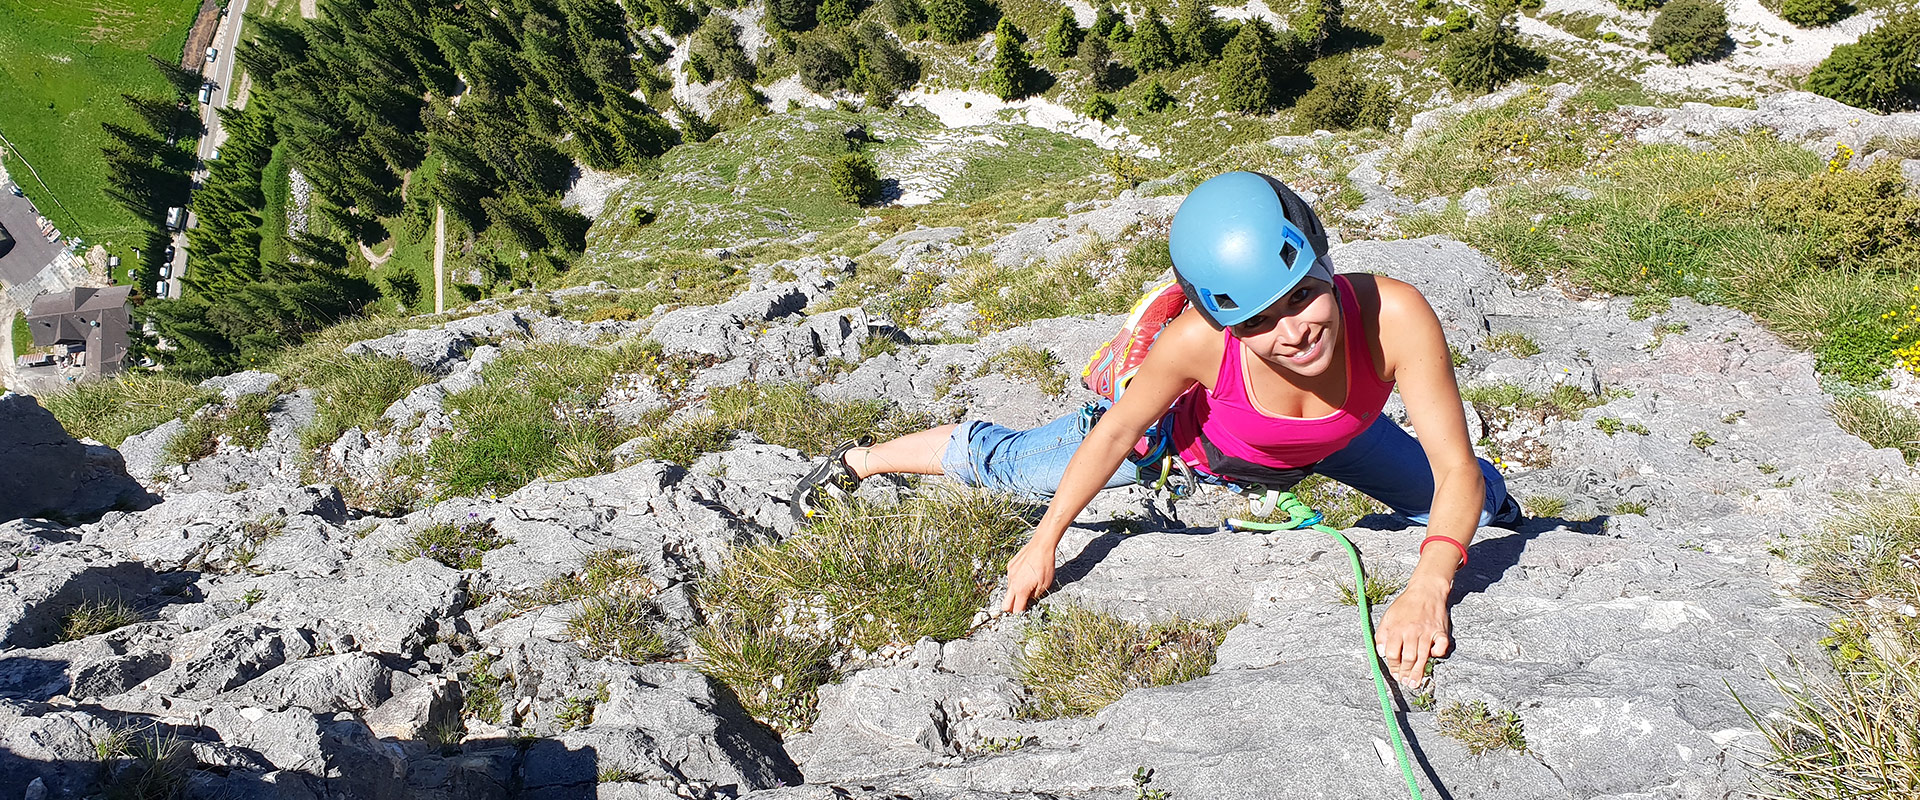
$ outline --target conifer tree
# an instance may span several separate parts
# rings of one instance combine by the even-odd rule
[[[839,30],[852,22],[856,14],[851,0],[822,0],[815,15],[819,27],[829,30]]]
[[[1891,112],[1920,107],[1920,44],[1920,15],[1905,14],[1890,18],[1879,27],[1860,36],[1857,43],[1839,46],[1808,75],[1804,85],[1808,90],[1856,107]]]
[[[1490,92],[1531,69],[1539,58],[1536,53],[1518,42],[1517,35],[1508,20],[1503,18],[1495,21],[1486,21],[1472,29],[1452,35],[1452,43],[1439,69],[1455,87],[1484,93]]]
[[[1032,93],[1034,81],[1033,66],[1020,41],[1020,34],[1009,18],[1002,17],[995,31],[995,54],[992,65],[982,82],[985,90],[1004,100],[1013,100],[1025,97]]]
[[[1089,31],[1091,35],[1107,38],[1111,41],[1115,39],[1114,33],[1117,29],[1125,26],[1125,19],[1111,5],[1107,0],[1100,0],[1095,11],[1095,18]]]
[[[1221,43],[1220,29],[1210,0],[1180,0],[1176,10],[1176,16],[1170,32],[1178,63],[1208,64],[1218,57]]]
[[[196,94],[203,82],[203,76],[198,73],[190,71],[149,54],[147,57],[154,68],[181,97],[190,97]]]
[[[1116,70],[1111,55],[1111,47],[1106,38],[1098,35],[1090,35],[1081,45],[1079,55],[1081,69],[1087,74],[1090,81],[1096,91],[1108,91],[1116,88]]]
[[[972,0],[926,0],[922,7],[926,16],[929,35],[938,42],[956,44],[971,38],[980,22]]]
[[[1079,26],[1071,9],[1063,6],[1055,22],[1045,34],[1045,46],[1048,53],[1061,58],[1071,57],[1077,53],[1085,33]]]
[[[1225,48],[1215,74],[1220,89],[1221,101],[1227,109],[1246,114],[1264,114],[1272,111],[1280,77],[1280,65],[1272,33],[1264,21],[1254,17],[1242,23],[1238,32]]]
[[[1170,35],[1156,8],[1149,6],[1136,27],[1130,43],[1135,67],[1142,72],[1152,72],[1170,68],[1176,64],[1174,45]]]
[[[1325,52],[1327,42],[1343,25],[1343,9],[1341,0],[1304,0],[1303,4],[1289,19],[1290,29],[1311,53],[1320,54]]]

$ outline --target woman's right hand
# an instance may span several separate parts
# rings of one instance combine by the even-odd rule
[[[1035,537],[1017,553],[1008,565],[1006,602],[1001,610],[1011,613],[1023,612],[1050,589],[1054,575],[1055,548]]]

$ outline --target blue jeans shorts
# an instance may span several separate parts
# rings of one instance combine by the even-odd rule
[[[1033,429],[1017,430],[977,420],[959,423],[942,456],[942,470],[949,477],[971,485],[1043,501],[1051,498],[1074,452],[1092,428],[1093,416],[1075,412]],[[1394,514],[1417,524],[1427,524],[1434,488],[1432,470],[1419,443],[1383,413],[1368,429],[1342,449],[1315,464],[1311,471],[1352,487],[1389,507]],[[1478,459],[1485,480],[1486,500],[1479,524],[1511,522],[1519,516],[1517,503],[1510,503],[1503,477],[1486,459]],[[1135,466],[1124,461],[1103,488],[1114,488],[1137,484]]]

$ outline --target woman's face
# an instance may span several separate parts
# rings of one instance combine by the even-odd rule
[[[1315,278],[1305,278],[1287,294],[1255,316],[1229,329],[1256,355],[1271,364],[1304,377],[1314,377],[1326,372],[1332,364],[1334,350],[1340,338],[1342,321],[1332,284]]]

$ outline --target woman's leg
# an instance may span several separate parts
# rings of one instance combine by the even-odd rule
[[[864,479],[876,474],[901,473],[930,475],[943,473],[941,461],[955,430],[960,425],[948,424],[910,434],[869,447],[857,447],[847,451],[844,462],[857,478]]]
[[[1387,505],[1395,514],[1419,524],[1426,524],[1434,490],[1432,469],[1419,443],[1383,413],[1368,429],[1344,448],[1315,465],[1314,472],[1348,485]],[[1519,506],[1509,498],[1504,479],[1486,459],[1478,459],[1485,482],[1486,498],[1480,525],[1506,525],[1519,521]]]

